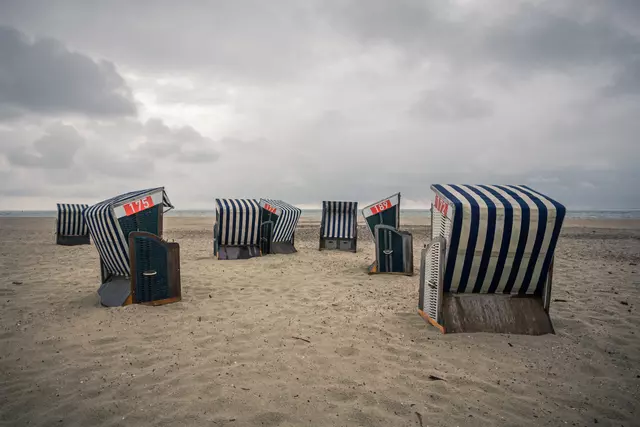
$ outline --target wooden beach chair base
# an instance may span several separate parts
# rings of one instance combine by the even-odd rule
[[[541,298],[537,297],[501,295],[475,294],[445,294],[443,298],[442,313],[442,325],[436,322],[427,315],[421,312],[422,317],[444,333],[471,333],[480,332],[529,335],[555,334],[549,314],[544,309]]]

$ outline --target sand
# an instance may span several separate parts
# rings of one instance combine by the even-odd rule
[[[357,254],[317,251],[318,224],[305,220],[297,234],[298,253],[236,261],[215,261],[211,255],[211,218],[165,218],[166,237],[181,244],[183,302],[159,307],[135,306],[108,309],[98,306],[99,262],[94,246],[63,247],[54,245],[53,218],[1,218],[0,223],[0,425],[39,426],[116,426],[120,425],[189,426],[590,426],[640,426],[640,224],[636,221],[568,221],[558,246],[551,315],[557,334],[538,337],[479,334],[440,334],[416,313],[418,276],[367,276],[364,269],[373,259],[373,242],[363,227]],[[413,223],[416,262],[427,235],[427,226]]]

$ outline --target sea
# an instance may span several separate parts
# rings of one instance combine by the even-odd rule
[[[567,215],[568,218],[582,219],[640,219],[640,209],[633,209],[631,210],[568,210]],[[57,212],[53,210],[40,211],[34,210],[27,210],[23,211],[15,210],[0,211],[0,217],[56,217]],[[211,210],[186,210],[174,209],[165,214],[168,216],[179,217],[210,217],[215,216],[215,211]],[[401,213],[403,217],[412,218],[423,217],[427,218],[430,217],[430,211],[418,209],[402,209]],[[303,217],[311,219],[319,219],[321,215],[321,209],[304,209],[302,215]]]

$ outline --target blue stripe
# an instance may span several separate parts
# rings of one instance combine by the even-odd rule
[[[485,278],[488,266],[492,253],[496,224],[496,206],[494,202],[480,190],[471,185],[465,186],[465,187],[477,194],[487,205],[487,215],[488,213],[487,223],[486,236],[477,278],[473,289],[473,293],[478,293],[481,291]]]
[[[336,202],[331,202],[330,205],[329,217],[332,224],[331,231],[331,236],[334,237],[337,235],[336,230],[336,225],[337,219],[335,214],[335,210],[337,206]]]
[[[355,230],[356,226],[357,216],[358,207],[357,209],[358,204],[356,201],[355,203],[351,203],[349,204],[350,210],[348,217],[348,232],[347,237],[352,238],[355,236],[354,228]]]
[[[449,292],[452,285],[453,276],[459,243],[461,231],[463,215],[462,202],[455,197],[439,183],[432,186],[443,195],[447,199],[454,204],[454,214],[451,232],[451,237],[444,278],[443,288],[444,292]]]
[[[512,291],[519,271],[526,246],[529,231],[530,221],[530,211],[528,206],[524,200],[516,193],[510,190],[506,186],[497,185],[497,187],[504,191],[513,198],[514,198],[521,208],[521,228],[515,255],[510,274],[503,293],[508,294]]]
[[[69,232],[72,234],[77,235],[76,224],[76,210],[74,205],[68,205],[69,207],[70,215],[69,222],[70,220],[70,225]]]
[[[347,224],[348,220],[347,218],[349,210],[349,205],[346,203],[341,203],[341,204],[344,209],[344,211],[340,219],[342,222],[342,233],[339,234],[343,237],[348,237],[347,232]]]
[[[232,200],[228,201],[229,207],[229,218],[228,223],[231,223],[230,229],[231,227],[230,238],[230,244],[233,245],[235,244],[237,240],[235,235],[237,227],[237,221],[238,219],[236,214],[237,212],[235,205]]]
[[[510,202],[498,192],[491,188],[485,185],[478,185],[493,195],[504,205],[504,223],[499,255],[496,263],[496,267],[488,293],[494,293],[498,287],[503,273],[506,260],[508,253],[512,233],[513,223],[513,208]]]
[[[227,200],[222,200],[223,205],[224,203],[224,208],[221,212],[221,217],[223,217],[222,212],[228,217],[225,222],[224,218],[222,219],[221,220],[223,225],[224,223],[225,227],[225,240],[224,245],[228,245],[229,243],[230,230],[231,216],[231,209]]]
[[[343,224],[342,222],[343,218],[343,214],[342,209],[345,208],[345,207],[342,202],[337,202],[336,205],[337,213],[338,214],[334,215],[336,223],[336,237],[344,236],[343,235]]]
[[[468,239],[464,261],[459,284],[457,290],[458,293],[464,293],[469,279],[470,273],[474,258],[477,241],[480,215],[479,206],[475,199],[471,196],[459,186],[455,185],[449,185],[465,197],[470,204],[471,208],[471,214],[470,231]]]
[[[326,237],[328,233],[327,214],[328,214],[327,203],[326,201],[323,201],[322,224],[321,222],[321,237]]]
[[[542,201],[531,193],[521,188],[511,185],[509,187],[513,188],[527,195],[535,203],[538,208],[538,226],[534,243],[532,250],[531,257],[528,264],[522,284],[518,293],[521,294],[526,294],[531,282],[535,267],[537,263],[546,230],[547,214],[547,209]]]
[[[249,208],[246,203],[244,199],[237,199],[235,201],[238,206],[238,225],[237,229],[238,231],[238,235],[235,241],[237,241],[238,245],[246,245],[247,243],[249,224],[249,217],[248,219],[249,212]],[[243,239],[243,234],[244,236],[244,242]],[[244,228],[242,227],[244,223]]]
[[[70,235],[73,229],[74,220],[73,216],[73,212],[71,209],[71,205],[67,205],[67,211],[68,209],[67,218],[67,225],[66,230]]]
[[[57,228],[57,232],[58,234],[62,234],[61,225],[62,216],[61,213],[62,211],[61,206],[59,203],[57,206],[58,213]]]
[[[538,296],[542,294],[548,273],[555,250],[566,212],[566,208],[561,204],[553,199],[538,192],[526,186],[521,186],[547,199],[556,209],[556,218],[549,247],[542,266],[542,270],[534,294]]]
[[[247,244],[250,244],[253,240],[253,232],[256,221],[259,227],[261,221],[260,216],[261,213],[259,205],[256,206],[257,202],[251,201],[246,201],[249,205],[250,211],[248,210],[250,217],[248,220],[251,219],[251,226],[247,225]],[[258,229],[258,233],[260,234],[260,229]],[[259,244],[259,238],[258,241]]]
[[[259,221],[259,210],[256,206],[255,202],[251,203],[253,214],[253,216],[254,220],[252,221],[250,242],[253,244],[258,244],[259,242],[260,236],[258,235],[257,241],[254,241],[254,238],[256,229],[256,225]]]

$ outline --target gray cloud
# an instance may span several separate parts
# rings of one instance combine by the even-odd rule
[[[0,106],[0,116],[4,115],[15,116],[20,111],[48,114],[75,113],[104,116],[115,115],[134,115],[136,111],[130,91],[122,77],[118,74],[113,63],[102,61],[97,62],[82,54],[71,52],[61,43],[52,39],[37,39],[31,42],[21,33],[11,28],[0,26]]]
[[[487,101],[473,95],[469,88],[453,85],[426,90],[422,93],[421,97],[411,108],[411,112],[422,118],[433,118],[439,120],[456,120],[475,119],[485,117],[491,114],[492,110],[491,104]]]
[[[432,182],[473,183],[527,183],[574,207],[640,207],[635,188],[640,149],[637,143],[640,83],[640,8],[635,0],[605,2],[594,0],[535,1],[490,0],[481,4],[457,1],[354,1],[208,2],[181,4],[175,2],[35,0],[0,4],[0,22],[29,34],[58,39],[65,58],[78,55],[94,65],[74,68],[80,75],[112,74],[118,83],[85,87],[87,99],[100,99],[104,87],[131,88],[123,99],[139,101],[138,117],[97,116],[90,103],[53,111],[44,100],[29,106],[0,103],[0,151],[40,156],[33,143],[63,112],[72,111],[82,117],[64,118],[86,142],[76,152],[70,170],[19,167],[0,160],[0,172],[20,175],[5,184],[15,197],[40,187],[64,194],[103,198],[118,192],[150,185],[166,185],[174,202],[181,207],[212,208],[212,197],[278,197],[294,203],[316,204],[325,198],[370,201],[400,190],[406,199],[427,205]],[[22,42],[29,52],[51,56],[50,42]],[[110,74],[91,58],[112,60]],[[75,185],[67,179],[72,172],[85,179]],[[39,85],[51,86],[46,76]],[[43,71],[50,66],[40,60]],[[5,140],[3,130],[13,135]]]
[[[159,119],[150,119],[145,123],[144,130],[146,139],[137,149],[137,153],[141,156],[156,156],[161,158],[170,157],[179,161],[190,163],[209,163],[214,162],[219,159],[219,154],[215,147],[215,142],[210,138],[204,137],[191,126],[184,126],[176,129],[172,129],[165,124]]]
[[[5,154],[12,165],[30,168],[59,169],[68,168],[74,164],[74,158],[78,150],[84,145],[85,141],[83,137],[79,135],[76,129],[72,126],[61,124],[54,124],[48,128],[45,135],[35,141],[31,147],[19,146],[12,149]]]

